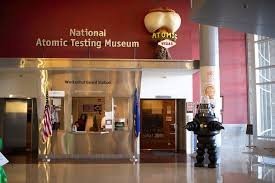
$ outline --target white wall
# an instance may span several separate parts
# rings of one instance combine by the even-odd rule
[[[184,98],[188,101],[192,101],[193,95],[192,73],[193,72],[189,72],[180,70],[173,69],[175,70],[146,70],[142,71],[141,86],[141,98],[156,98],[156,96],[171,96],[171,98],[176,99],[180,99]]]

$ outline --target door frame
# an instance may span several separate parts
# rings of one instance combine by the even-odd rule
[[[174,113],[175,111],[174,116],[174,127],[175,133],[174,137],[175,147],[174,149],[149,149],[151,148],[147,149],[140,149],[143,150],[162,150],[175,151],[176,153],[177,149],[177,139],[178,135],[177,124],[177,100],[172,98],[142,98],[140,99],[140,103],[141,105],[142,101],[147,100],[170,100],[174,101],[174,110],[175,108]],[[140,114],[141,124],[141,129],[142,129],[142,107],[140,104],[140,112],[141,110]],[[140,138],[140,143],[141,145],[142,138]],[[142,134],[142,130],[141,130],[141,134]]]

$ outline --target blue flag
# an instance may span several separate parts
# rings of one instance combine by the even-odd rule
[[[140,132],[140,111],[139,98],[137,89],[135,89],[134,98],[134,103],[133,110],[134,120],[133,118],[135,131],[135,136],[138,137]]]

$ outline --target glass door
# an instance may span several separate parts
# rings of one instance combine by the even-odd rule
[[[256,146],[262,148],[262,150],[275,150],[275,88],[275,40],[261,36],[254,36],[255,66],[254,72],[255,80],[254,86],[255,90],[254,92],[256,100],[255,104],[255,108],[256,122],[254,130],[254,141]]]
[[[175,138],[176,134],[175,129],[175,100],[165,100],[153,99],[151,100],[145,99],[141,101],[141,149],[152,149],[171,150],[175,150]]]

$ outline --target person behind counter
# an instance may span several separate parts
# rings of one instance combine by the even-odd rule
[[[87,119],[87,115],[85,114],[81,114],[80,119],[79,117],[78,121],[77,121],[73,124],[76,125],[77,129],[77,131],[85,131],[85,128]]]
[[[100,124],[98,124],[98,120],[96,119],[98,119],[96,115],[97,114],[88,114],[87,122],[86,124],[85,131],[100,131]]]

